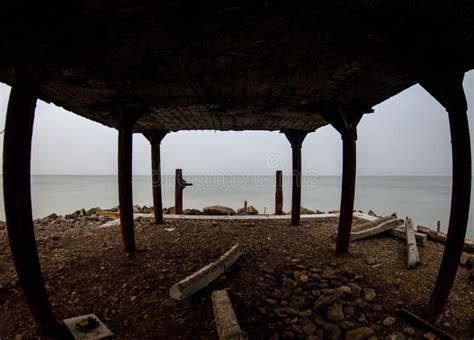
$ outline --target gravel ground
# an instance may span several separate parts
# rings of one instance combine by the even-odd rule
[[[95,217],[84,217],[67,220],[62,218],[37,221],[36,235],[44,277],[57,318],[62,319],[94,312],[120,339],[217,339],[210,298],[211,290],[227,288],[242,327],[252,339],[284,339],[355,338],[357,332],[380,339],[429,338],[431,334],[405,322],[397,310],[402,306],[418,312],[427,301],[435,280],[443,248],[433,242],[420,249],[422,267],[412,270],[405,269],[405,247],[402,241],[384,236],[353,242],[350,255],[338,256],[334,254],[334,234],[337,228],[337,220],[318,222],[304,221],[301,227],[290,227],[286,221],[167,221],[165,225],[157,226],[147,219],[139,219],[136,224],[136,234],[139,251],[132,256],[121,252],[119,227],[95,228],[110,219]],[[3,223],[0,228],[0,338],[30,337],[35,336],[35,329],[16,278],[9,250],[6,229]],[[186,301],[176,302],[168,298],[169,289],[173,284],[217,258],[238,241],[246,251],[243,257],[224,275]],[[434,322],[442,329],[464,339],[471,339],[474,315],[474,286],[468,282],[468,269],[460,267],[446,312]],[[176,228],[168,232],[164,228]]]

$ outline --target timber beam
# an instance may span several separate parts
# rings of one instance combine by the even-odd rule
[[[425,311],[428,315],[437,315],[443,311],[453,285],[463,249],[469,214],[471,186],[471,153],[470,136],[467,113],[467,104],[462,83],[465,72],[457,71],[432,74],[421,79],[420,83],[440,104],[444,106],[448,114],[450,128],[452,152],[452,187],[450,215],[446,243],[437,279],[429,302]]]
[[[164,130],[154,130],[150,131],[143,132],[143,135],[149,140],[151,147],[152,178],[153,208],[154,206],[154,219],[156,224],[163,224],[163,209],[162,196],[161,173],[161,143],[163,139],[169,132]]]
[[[296,226],[300,225],[301,194],[301,177],[302,167],[301,152],[302,144],[305,138],[309,131],[297,130],[282,130],[291,145],[292,151],[292,196],[291,225]]]
[[[343,160],[342,181],[340,213],[337,239],[336,244],[336,252],[341,254],[348,253],[351,236],[352,223],[354,204],[356,173],[356,153],[357,125],[362,117],[362,113],[351,113],[340,109],[331,114],[323,114],[323,116],[341,135],[343,143]]]

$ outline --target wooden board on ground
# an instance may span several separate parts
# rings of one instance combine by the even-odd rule
[[[447,239],[447,234],[443,232],[438,232],[427,227],[418,225],[417,228],[418,232],[426,234],[428,239],[434,242],[442,244],[445,244]],[[472,240],[465,240],[463,248],[464,251],[469,252],[474,252],[474,241]]]
[[[386,232],[395,228],[401,225],[403,225],[403,220],[398,219],[394,219],[392,218],[369,228],[364,230],[353,232],[351,234],[350,240],[353,241],[362,239],[377,235]]]
[[[417,246],[414,229],[413,223],[411,219],[407,217],[405,223],[406,244],[407,254],[407,268],[410,269],[416,268],[420,263],[420,259]]]
[[[217,290],[212,293],[211,297],[216,326],[218,334],[220,340],[240,340],[247,339],[247,335],[241,328],[239,324],[238,320],[231,303],[230,299],[226,290]]]
[[[404,240],[406,240],[405,226],[401,226],[395,228],[390,231],[390,235],[397,238]],[[427,243],[427,239],[428,241],[427,235],[419,232],[414,232],[416,240],[418,246],[425,246]]]
[[[113,335],[109,328],[94,314],[88,314],[63,320],[65,324],[71,333],[75,340],[88,340],[105,338]],[[93,330],[86,331],[87,325],[92,323],[86,321],[90,318],[94,318],[92,320],[96,319],[97,325]],[[81,331],[79,325],[86,325],[85,329]]]
[[[237,243],[217,260],[214,262],[207,265],[174,285],[170,289],[170,298],[177,300],[183,300],[189,297],[213,281],[227,270],[230,266],[236,262],[243,252],[239,244]]]

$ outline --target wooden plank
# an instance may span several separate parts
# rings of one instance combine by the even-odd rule
[[[393,229],[403,224],[403,221],[399,219],[391,219],[375,226],[367,229],[351,233],[351,241],[359,240],[362,239],[377,235],[381,233],[383,233]]]
[[[247,339],[247,335],[241,328],[239,324],[238,320],[231,303],[230,299],[226,290],[217,290],[212,293],[211,296],[212,303],[215,321],[216,326],[218,334],[220,340],[240,340]]]
[[[239,244],[237,243],[217,260],[207,265],[174,285],[170,289],[170,298],[178,300],[182,300],[186,299],[213,281],[227,270],[230,266],[236,262],[243,252]]]
[[[413,223],[411,219],[407,217],[405,223],[406,246],[407,250],[407,268],[412,269],[416,268],[420,263],[420,259],[417,247],[416,238],[415,239],[414,228]]]
[[[356,226],[352,229],[352,232],[358,232],[364,230],[369,229],[382,223],[393,219],[396,219],[397,217],[396,213],[394,213],[391,215],[376,219],[377,220],[370,221],[366,223]]]
[[[406,240],[406,235],[404,226],[400,226],[395,228],[390,231],[390,236],[391,236],[404,240]],[[427,235],[419,232],[414,232],[415,238],[418,246],[426,246],[428,240]]]

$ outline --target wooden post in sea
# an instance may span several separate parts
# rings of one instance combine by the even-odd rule
[[[193,184],[191,183],[187,183],[182,176],[182,169],[176,169],[175,178],[175,213],[179,215],[183,214],[183,191],[186,186],[190,186]]]
[[[282,171],[277,169],[276,174],[276,178],[275,199],[275,215],[282,215],[283,213],[283,201],[282,180]]]
[[[438,232],[442,231],[440,229],[440,220],[438,220],[437,223],[437,232]]]
[[[471,151],[470,136],[467,112],[467,104],[463,87],[464,72],[458,71],[445,71],[445,67],[436,68],[442,70],[437,74],[430,71],[425,74],[419,82],[438,102],[444,106],[448,114],[451,136],[452,158],[452,183],[451,206],[447,237],[443,255],[437,279],[429,302],[425,310],[426,314],[437,315],[443,311],[450,293],[456,274],[464,246],[464,242],[469,214],[471,187]]]
[[[244,213],[245,215],[248,214],[248,202],[246,201],[244,201]]]
[[[143,135],[149,140],[151,147],[152,180],[153,205],[154,207],[154,220],[156,224],[163,224],[163,205],[162,201],[161,178],[161,143],[163,139],[169,131],[159,130],[149,131],[143,132]]]
[[[22,288],[27,304],[40,333],[47,335],[54,335],[58,329],[58,324],[53,314],[52,309],[43,280],[34,232],[32,213],[30,178],[31,160],[31,148],[34,117],[39,85],[37,81],[38,71],[29,65],[15,68],[15,79],[10,94],[5,125],[3,160],[3,183],[6,223],[13,262],[15,266],[19,283]]]
[[[361,112],[352,112],[340,110],[334,112],[324,114],[324,118],[340,133],[343,143],[343,158],[342,181],[341,195],[340,212],[338,231],[336,245],[336,253],[348,253],[351,236],[352,222],[354,206],[355,187],[356,175],[356,152],[357,126],[362,116]]]
[[[292,199],[291,222],[291,226],[296,226],[300,225],[301,194],[301,169],[302,165],[301,156],[301,152],[302,144],[308,132],[309,131],[297,130],[285,130],[281,132],[283,132],[287,138],[291,145],[292,151]]]

